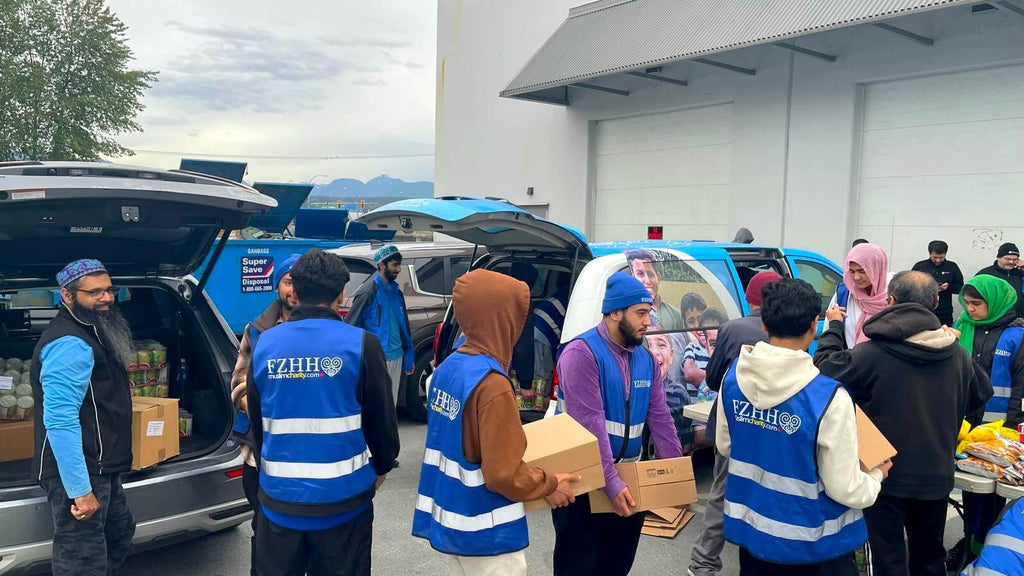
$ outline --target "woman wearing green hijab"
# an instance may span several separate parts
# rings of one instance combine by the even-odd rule
[[[961,332],[960,343],[991,378],[994,394],[986,405],[983,418],[978,414],[968,415],[968,421],[973,425],[1005,419],[1005,427],[1016,429],[1023,420],[1022,399],[1024,395],[1024,355],[1019,351],[1024,337],[1024,321],[1017,318],[1014,308],[1017,300],[1016,291],[1006,280],[988,275],[979,275],[970,280],[961,291],[959,298],[964,310],[956,324],[956,329]],[[1005,504],[1005,500],[993,494],[979,494],[963,492],[965,528],[970,528],[971,548],[968,561],[980,553],[981,545]],[[963,539],[947,554],[947,567],[958,571],[963,563]]]
[[[1024,337],[1024,321],[1017,318],[1014,310],[1017,299],[1017,293],[1010,284],[1002,279],[987,275],[981,275],[973,278],[966,284],[959,297],[964,310],[956,324],[956,329],[961,332],[960,343],[986,371],[992,380],[994,394],[986,406],[983,422],[1005,420],[1008,428],[1016,428],[1024,419],[1024,411],[1021,404],[1024,397],[1024,355],[1018,352]]]

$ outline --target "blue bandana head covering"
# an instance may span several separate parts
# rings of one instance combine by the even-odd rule
[[[108,272],[100,261],[93,259],[79,259],[68,264],[55,276],[60,287],[64,288],[71,283],[87,275]]]
[[[378,265],[385,262],[394,256],[399,254],[398,248],[394,245],[389,244],[377,250],[374,255],[374,262]]]

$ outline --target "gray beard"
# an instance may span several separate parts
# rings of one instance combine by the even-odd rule
[[[80,320],[95,327],[101,342],[125,368],[135,363],[136,356],[131,331],[127,322],[115,304],[110,310],[105,312],[99,312],[82,307],[76,301],[72,308],[73,314]]]

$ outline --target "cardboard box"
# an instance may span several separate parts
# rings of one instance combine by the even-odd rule
[[[616,465],[620,477],[626,484],[636,504],[634,512],[688,505],[697,502],[697,495],[691,459],[687,457],[628,463],[623,463]],[[591,513],[613,513],[614,509],[603,491],[590,494]]]
[[[673,538],[685,527],[695,515],[686,508],[665,508],[650,511],[646,513],[642,534],[658,537]]]
[[[0,462],[5,462],[32,459],[34,455],[34,423],[32,419],[18,421],[0,422]]]
[[[140,470],[152,466],[180,454],[179,437],[178,398],[132,397],[132,449],[133,453],[132,470]]]
[[[581,480],[573,484],[574,495],[578,496],[604,487],[605,482],[597,438],[567,414],[563,414],[524,425],[523,429],[527,439],[527,446],[523,460],[530,466],[540,468],[549,474],[574,473],[582,476]],[[531,511],[549,508],[548,501],[541,499],[526,503],[526,511]]]
[[[855,407],[859,458],[863,470],[868,471],[878,467],[887,459],[894,457],[898,453],[895,449],[863,412],[859,408]]]

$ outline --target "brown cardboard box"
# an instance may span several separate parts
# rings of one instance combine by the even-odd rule
[[[133,453],[132,470],[142,470],[180,454],[179,437],[178,398],[132,397],[132,449]]]
[[[642,530],[642,534],[659,537],[670,538],[674,538],[689,522],[695,515],[686,508],[665,508],[647,512]]]
[[[582,476],[581,480],[573,484],[574,495],[578,496],[604,487],[605,483],[597,439],[589,431],[566,414],[562,414],[524,425],[523,429],[527,439],[527,447],[523,459],[530,466],[540,468],[549,474],[574,473]],[[531,511],[549,508],[548,501],[541,499],[526,503],[526,511]]]
[[[692,504],[697,501],[697,495],[692,464],[689,457],[676,458],[628,463],[623,463],[616,465],[620,477],[626,484],[636,504],[634,511],[644,511]],[[610,501],[602,490],[590,495],[591,513],[610,513],[614,512]]]
[[[34,454],[34,423],[32,419],[18,421],[0,422],[0,462],[6,462],[31,459]]]
[[[887,459],[894,457],[898,453],[895,449],[863,412],[859,408],[855,407],[859,458],[863,470],[868,471],[878,467]]]

